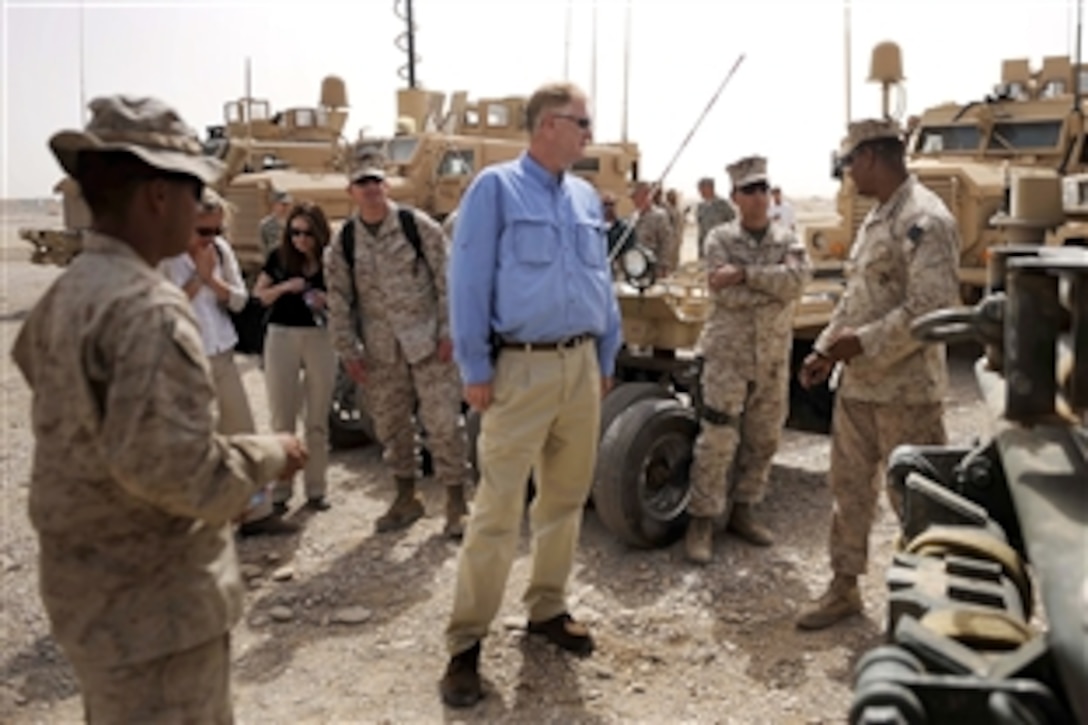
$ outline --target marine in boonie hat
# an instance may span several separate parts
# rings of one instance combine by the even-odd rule
[[[380,155],[372,153],[365,153],[355,158],[349,171],[349,181],[354,184],[367,179],[374,179],[382,182],[386,177],[385,171],[383,165],[383,159]]]
[[[113,95],[93,99],[88,106],[92,116],[84,131],[63,130],[50,137],[49,146],[63,169],[74,178],[78,178],[79,159],[82,152],[124,151],[132,154],[154,168],[166,172],[190,176],[205,184],[214,184],[226,168],[219,160],[205,154],[195,131],[184,122],[175,110],[156,98]]]
[[[767,158],[760,156],[755,155],[742,158],[727,166],[726,170],[730,177],[734,189],[741,189],[761,182],[765,184],[768,182],[767,165]]]
[[[902,139],[903,133],[901,128],[897,121],[890,119],[866,119],[849,123],[847,136],[841,144],[840,155],[844,158],[850,157],[862,144],[872,141],[883,139]]]

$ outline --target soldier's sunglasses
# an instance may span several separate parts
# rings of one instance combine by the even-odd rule
[[[752,184],[746,185],[739,189],[740,193],[747,196],[754,195],[758,193],[766,194],[769,190],[769,185],[764,182],[757,182]]]
[[[224,231],[222,227],[197,227],[196,230],[197,235],[201,237],[215,237],[221,235]]]

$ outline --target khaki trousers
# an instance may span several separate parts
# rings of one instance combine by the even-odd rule
[[[326,471],[328,463],[328,418],[336,372],[336,360],[328,331],[325,327],[291,327],[269,324],[264,349],[265,377],[273,432],[294,433],[301,408],[304,414],[304,441],[309,453],[304,472],[306,498],[322,497],[326,492]],[[292,495],[292,482],[279,480],[275,485],[273,498],[276,503],[286,503]]]
[[[492,402],[482,417],[478,448],[480,479],[459,557],[453,607],[447,630],[447,645],[451,654],[462,653],[484,637],[500,607],[517,546],[529,472],[534,468],[536,492],[529,514],[532,540],[530,581],[523,598],[532,621],[547,619],[566,611],[565,590],[571,572],[585,504],[591,485],[597,449],[600,411],[600,374],[595,345],[590,341],[571,349],[530,352],[504,348],[499,355],[492,384]]]
[[[130,723],[173,725],[189,724],[228,725],[233,722],[230,686],[230,653],[229,634],[224,634],[192,649],[167,655],[151,661],[111,667],[80,661],[72,662],[80,684],[85,719],[90,725]]]
[[[208,357],[215,389],[219,415],[217,431],[224,435],[256,433],[256,429],[253,417],[239,372],[235,363],[233,349]],[[262,519],[273,513],[272,502],[268,491],[263,488],[253,494],[241,521],[246,522]]]
[[[881,488],[889,491],[889,499],[897,515],[902,516],[902,502],[884,486],[883,468],[892,450],[901,444],[940,445],[947,443],[942,403],[915,405],[884,404],[848,399],[838,394],[833,415],[829,481],[834,503],[829,545],[832,570],[836,573],[857,576],[866,573],[868,558],[868,541]]]

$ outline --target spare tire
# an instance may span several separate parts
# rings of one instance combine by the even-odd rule
[[[686,508],[690,493],[689,475],[694,445],[699,426],[694,411],[674,398],[662,399],[647,398],[636,402],[619,413],[601,440],[594,478],[593,499],[597,514],[605,526],[623,542],[639,548],[654,548],[670,544],[682,535],[687,522]]]

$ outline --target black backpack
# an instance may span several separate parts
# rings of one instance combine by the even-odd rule
[[[362,340],[361,321],[358,317],[358,294],[354,277],[355,251],[354,218],[348,218],[340,229],[340,238],[341,250],[348,267],[352,293],[351,304],[352,315],[355,320],[356,331]],[[397,205],[397,212],[398,218],[405,235],[415,251],[415,259],[413,265],[413,275],[417,274],[420,261],[425,259],[422,248],[422,240],[417,226],[413,208]]]

